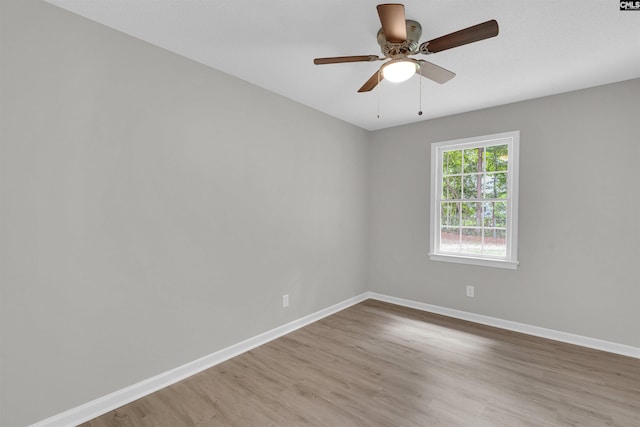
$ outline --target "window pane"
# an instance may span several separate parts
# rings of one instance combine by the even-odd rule
[[[507,201],[503,202],[495,202],[493,205],[493,209],[494,221],[491,226],[502,227],[506,227],[507,223]]]
[[[493,194],[497,195],[496,198],[501,199],[507,199],[507,172],[499,172],[493,176],[493,184],[494,188],[493,190]]]
[[[462,226],[481,226],[482,220],[482,213],[481,209],[483,204],[479,202],[473,202],[471,203],[462,203]]]
[[[482,207],[483,211],[483,223],[484,227],[506,227],[507,209],[507,202],[484,202]]]
[[[486,162],[486,166],[485,164],[486,171],[506,171],[508,164],[508,145],[504,145],[492,146],[486,148],[486,152],[485,156]]]
[[[443,175],[459,174],[463,171],[461,170],[462,156],[462,150],[457,150],[455,151],[449,151],[443,152],[442,157],[442,171]]]
[[[482,252],[482,229],[478,228],[474,228],[470,229],[466,228],[462,229],[462,233],[461,252],[467,254],[480,255]]]
[[[441,226],[459,226],[460,214],[460,202],[442,202],[441,205]]]
[[[503,229],[484,229],[484,249],[483,254],[491,256],[498,256],[502,257],[506,256],[506,231]]]
[[[494,214],[495,208],[495,202],[484,202],[483,205],[483,223],[484,227],[496,227]]]
[[[498,173],[487,174],[484,178],[484,198],[507,198],[507,172],[500,172]]]
[[[464,193],[462,199],[471,199],[482,198],[481,175],[477,175],[463,175]]]
[[[482,158],[483,154],[483,147],[477,148],[464,150],[464,173],[477,173],[483,171],[483,162]]]
[[[456,176],[451,176],[443,178],[442,199],[461,199],[461,181],[462,177],[459,175]]]
[[[460,250],[460,228],[442,228],[440,236],[440,251],[444,252],[453,253],[458,253]]]

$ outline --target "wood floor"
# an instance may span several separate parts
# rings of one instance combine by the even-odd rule
[[[640,360],[566,344],[414,310],[372,300],[368,300],[223,363],[174,385],[85,423],[84,427],[131,426],[175,427],[182,426],[566,426],[640,426]]]

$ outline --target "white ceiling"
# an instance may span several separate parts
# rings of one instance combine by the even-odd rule
[[[352,63],[316,66],[312,61],[314,57],[381,54],[375,38],[380,25],[375,7],[378,1],[354,0],[46,0],[52,3],[95,21],[222,71],[368,130],[373,130],[634,78],[640,77],[640,12],[620,11],[618,0],[553,1],[549,0],[425,0],[405,1],[406,17],[422,23],[424,41],[492,19],[499,21],[500,33],[497,37],[427,56],[418,56],[458,73],[454,79],[443,85],[422,78],[422,116],[418,116],[419,104],[419,76],[398,84],[383,81],[378,90],[362,94],[356,91],[375,71],[381,62]],[[380,100],[380,118],[376,118]]]

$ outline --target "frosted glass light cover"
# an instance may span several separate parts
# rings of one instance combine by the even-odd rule
[[[416,64],[410,61],[400,61],[396,62],[392,62],[382,68],[383,78],[392,82],[402,82],[407,80],[416,73],[417,68]]]

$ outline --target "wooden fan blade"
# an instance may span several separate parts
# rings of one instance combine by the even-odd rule
[[[491,20],[486,22],[451,33],[437,38],[421,44],[420,48],[420,52],[425,53],[434,53],[471,43],[493,37],[497,36],[499,31],[497,20]]]
[[[376,61],[382,59],[375,55],[362,55],[360,56],[346,56],[338,57],[314,58],[314,64],[318,65],[340,63],[357,62],[361,62]]]
[[[422,76],[427,78],[440,84],[445,83],[453,78],[456,74],[446,69],[432,63],[423,60],[419,60],[420,66],[419,72]]]
[[[387,40],[392,43],[400,43],[405,41],[407,37],[406,30],[405,10],[403,4],[379,4],[377,8],[383,31]]]
[[[379,82],[383,80],[383,78],[382,74],[379,70],[371,76],[367,81],[358,91],[359,93],[371,91],[373,89],[377,86]]]

